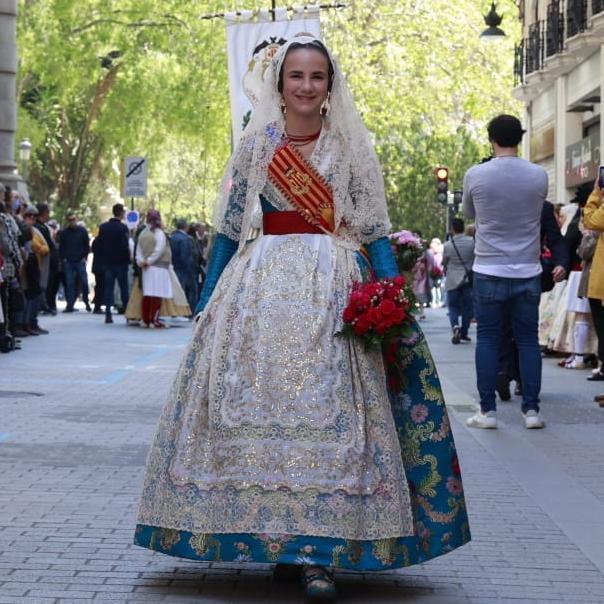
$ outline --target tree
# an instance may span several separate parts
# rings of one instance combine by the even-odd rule
[[[149,202],[162,209],[168,220],[177,214],[207,219],[230,149],[230,129],[224,24],[220,19],[201,19],[204,14],[224,11],[224,2],[202,0],[21,0],[18,32],[21,56],[19,91],[21,102],[18,139],[28,135],[34,146],[31,170],[32,189],[36,198],[51,198],[60,212],[69,207],[95,214],[105,201],[98,196],[115,196],[119,191],[119,167],[124,155],[145,155],[150,164]],[[344,10],[324,11],[321,24],[326,41],[340,59],[360,111],[374,137],[383,168],[390,211],[395,227],[419,228],[426,234],[443,234],[444,208],[435,204],[433,167],[447,164],[454,188],[460,186],[464,171],[486,153],[485,122],[496,113],[520,111],[511,96],[513,55],[512,43],[520,29],[513,0],[501,1],[508,39],[490,47],[478,40],[487,3],[470,0],[420,2],[416,0],[350,0]],[[237,9],[256,8],[256,0],[241,0]]]

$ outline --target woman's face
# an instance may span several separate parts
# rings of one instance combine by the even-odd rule
[[[283,64],[283,99],[285,103],[288,115],[292,114],[301,117],[315,117],[320,114],[321,106],[327,96],[329,83],[328,60],[319,50],[300,48],[288,53]]]

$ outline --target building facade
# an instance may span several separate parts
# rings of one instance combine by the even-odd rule
[[[16,122],[17,118],[16,89],[17,55],[16,34],[17,0],[0,0],[0,183],[7,184],[17,189],[22,182],[20,177],[17,173],[17,167],[14,159]]]
[[[595,180],[601,160],[599,151],[604,148],[604,130],[601,126],[601,98],[604,85],[604,0],[525,0],[520,2],[520,15],[523,25],[523,38],[516,50],[514,96],[523,102],[525,107],[524,123],[527,131],[523,144],[523,156],[543,166],[548,171],[550,183],[549,198],[553,203],[564,203],[570,199],[579,184]]]

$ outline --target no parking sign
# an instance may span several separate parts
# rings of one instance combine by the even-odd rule
[[[148,166],[146,158],[138,156],[125,157],[122,174],[122,197],[147,197],[147,180]]]

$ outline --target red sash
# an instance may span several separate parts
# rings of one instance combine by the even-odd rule
[[[268,171],[270,180],[288,200],[299,214],[309,223],[325,232],[334,233],[334,206],[332,190],[323,177],[302,156],[291,144],[287,143],[277,149],[269,166]]]

